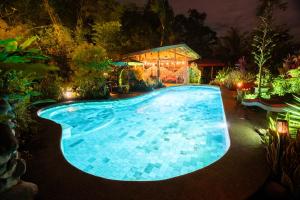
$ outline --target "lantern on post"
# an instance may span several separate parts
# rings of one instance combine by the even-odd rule
[[[243,84],[244,86],[243,82],[238,82],[237,85],[238,90],[239,89],[243,89]]]
[[[288,121],[286,120],[277,120],[276,125],[277,132],[279,135],[283,135],[285,136],[289,135],[289,128]]]
[[[63,95],[65,99],[72,99],[76,97],[76,93],[74,92],[72,88],[66,88],[64,89],[63,90]]]

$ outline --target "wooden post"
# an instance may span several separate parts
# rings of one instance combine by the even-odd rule
[[[187,58],[185,58],[185,62],[186,72],[186,79],[185,84],[189,84],[190,82],[190,81],[189,78],[190,80],[189,73],[189,69],[188,62]]]
[[[213,72],[214,68],[212,65],[211,70],[211,80],[213,80],[213,74],[214,70]]]
[[[175,70],[177,70],[177,61],[176,48],[175,49],[174,54],[175,66]],[[178,80],[177,76],[175,76],[176,78],[176,85],[177,83],[177,78]]]
[[[157,81],[160,81],[160,53],[158,50],[158,58],[157,71]]]

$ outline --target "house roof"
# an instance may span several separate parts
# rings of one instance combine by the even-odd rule
[[[189,59],[187,60],[195,60],[200,58],[200,55],[193,50],[187,45],[183,43],[182,44],[172,45],[159,47],[145,50],[132,53],[123,56],[125,57],[129,57],[143,54],[148,53],[159,52],[168,51],[174,49],[176,49],[176,52],[179,54],[183,55]]]

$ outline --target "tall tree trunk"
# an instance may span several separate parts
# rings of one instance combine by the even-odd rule
[[[259,75],[258,90],[258,98],[261,98],[261,88],[262,74],[262,67],[264,66],[260,65],[259,68]]]
[[[161,48],[164,44],[165,31],[165,27],[162,23],[162,29],[160,43]]]

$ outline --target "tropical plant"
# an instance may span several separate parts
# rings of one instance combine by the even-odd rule
[[[79,98],[84,99],[95,99],[108,98],[109,96],[109,90],[107,84],[106,86],[106,81],[104,77],[96,77],[91,74],[84,74],[87,75],[80,78],[79,78],[73,83],[76,88],[76,92],[79,94]]]
[[[223,68],[222,70],[218,71],[218,72],[215,79],[209,84],[212,84],[222,86],[223,86],[227,78],[229,73],[230,73],[230,68]]]
[[[283,96],[286,94],[300,94],[300,69],[295,69],[287,71],[285,75],[280,75],[273,80],[272,83],[272,93],[276,95]]]
[[[294,199],[298,199],[300,196],[300,137],[300,133],[295,139],[285,135],[281,135],[275,131],[270,128],[263,140],[266,148],[267,154],[267,160],[269,164],[272,171],[272,179],[278,182],[288,189]]]
[[[294,99],[294,103],[288,103],[288,107],[284,110],[288,113],[285,116],[289,123],[290,134],[294,137],[296,136],[298,130],[299,132],[300,128],[300,97],[295,96]]]
[[[119,92],[124,93],[128,93],[130,89],[129,78],[129,70],[128,68],[125,68],[121,69],[121,70],[119,74],[118,81]]]
[[[257,65],[259,69],[258,78],[258,97],[261,97],[262,77],[263,73],[263,69],[267,63],[272,57],[272,53],[275,46],[274,40],[275,36],[272,29],[271,23],[271,19],[270,19],[266,17],[260,17],[260,23],[257,29],[253,38],[253,45],[252,43],[253,48],[252,53],[254,57],[254,61]]]
[[[200,84],[201,80],[201,71],[199,70],[197,65],[192,65],[189,69],[190,83],[193,83]]]
[[[4,106],[11,109],[9,117],[2,116],[9,114],[6,112],[1,112],[1,119],[6,119],[6,123],[13,125],[10,120],[16,121],[16,126],[21,131],[26,130],[31,120],[29,119],[28,108],[30,105],[44,102],[54,102],[51,100],[47,100],[32,102],[33,98],[38,96],[41,94],[34,90],[33,87],[37,80],[47,72],[51,70],[55,70],[58,68],[49,66],[42,63],[49,58],[42,55],[38,49],[29,48],[38,37],[32,37],[19,44],[19,40],[15,39],[0,40],[0,86],[1,100]]]
[[[288,93],[290,87],[286,80],[284,76],[280,75],[279,76],[273,79],[272,84],[272,94],[280,96],[284,96],[287,92]]]
[[[111,70],[111,61],[107,58],[105,49],[100,46],[96,46],[92,44],[87,43],[83,43],[77,47],[74,51],[72,59],[73,65],[73,69],[74,73],[72,79],[72,83],[69,83],[74,87],[75,87],[81,98],[98,98],[107,97],[109,94],[106,83],[106,79],[105,74]]]
[[[297,69],[292,69],[287,72],[288,75],[293,78],[300,78],[300,64]]]
[[[31,72],[46,72],[50,70],[56,70],[56,67],[46,65],[37,61],[44,61],[48,59],[48,57],[42,55],[40,49],[29,48],[29,46],[39,38],[35,36],[24,41],[24,42],[19,45],[20,39],[12,39],[0,40],[0,69],[3,71],[17,70],[21,70]]]
[[[41,99],[46,99],[61,100],[63,96],[62,91],[63,79],[55,73],[48,73],[39,80],[38,79],[37,84],[35,84],[33,88],[41,94],[38,98]]]

